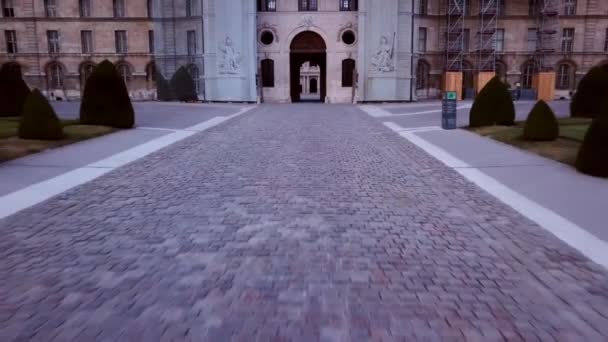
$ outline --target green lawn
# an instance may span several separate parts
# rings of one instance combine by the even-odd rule
[[[586,132],[591,122],[591,119],[573,118],[558,119],[560,126],[560,137],[554,141],[546,142],[541,142],[527,141],[523,139],[523,122],[519,122],[514,126],[496,126],[476,128],[468,128],[472,131],[484,136],[512,145],[567,164],[574,165],[580,146],[584,138]]]
[[[78,120],[62,120],[65,135],[64,139],[55,141],[33,140],[18,139],[17,133],[19,122],[19,118],[13,117],[7,118],[0,118],[0,162],[18,158],[29,154],[43,151],[47,149],[59,147],[100,136],[116,131],[114,128],[104,126],[84,125],[80,125]]]

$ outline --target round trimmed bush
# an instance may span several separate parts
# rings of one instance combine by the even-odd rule
[[[175,98],[174,97],[172,93],[171,87],[168,80],[164,78],[164,77],[160,72],[156,74],[157,95],[157,99],[161,101],[171,101]]]
[[[608,178],[608,117],[606,116],[595,118],[587,132],[584,140],[579,151],[576,163],[576,168],[581,172],[592,176]]]
[[[30,93],[30,89],[22,78],[21,69],[16,63],[5,63],[0,69],[0,117],[17,116],[21,115],[25,102]]]
[[[107,126],[119,128],[131,128],[134,126],[135,116],[133,107],[125,84],[114,65],[109,60],[105,60],[97,65],[87,80],[84,91],[80,111],[80,121],[82,124]]]
[[[474,127],[492,126],[496,124],[501,125],[513,125],[515,121],[515,111],[512,96],[507,87],[500,79],[495,75],[478,94],[474,102],[470,112],[470,119],[469,126]]]
[[[192,78],[190,74],[184,66],[182,66],[176,71],[171,80],[171,88],[173,92],[174,97],[179,101],[197,101],[198,98],[194,84],[194,80]]]
[[[540,141],[554,141],[559,135],[559,124],[553,111],[544,100],[539,100],[532,109],[528,116],[524,126],[523,136],[525,140]]]
[[[602,66],[598,66],[593,68],[582,78],[572,99],[570,106],[571,116],[574,117],[583,117],[594,118],[597,114],[604,113],[608,113],[608,67]]]
[[[18,136],[22,139],[49,140],[59,140],[64,137],[62,125],[55,112],[45,97],[40,93],[38,89],[34,89],[27,98],[23,108],[20,124],[18,130]]]

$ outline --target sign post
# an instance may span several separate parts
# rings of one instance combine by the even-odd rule
[[[445,91],[442,102],[442,129],[457,129],[457,93],[454,91]]]

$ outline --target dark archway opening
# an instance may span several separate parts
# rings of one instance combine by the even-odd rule
[[[321,102],[325,102],[326,92],[326,45],[322,37],[316,33],[311,31],[304,31],[295,36],[292,41],[290,47],[290,93],[292,102],[300,102],[301,98],[300,73],[301,67],[304,63],[309,62],[311,66],[319,66],[320,71],[319,90],[320,96],[319,98]]]

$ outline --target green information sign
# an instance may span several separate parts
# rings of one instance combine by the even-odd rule
[[[447,93],[446,91],[446,99],[449,100],[456,100],[457,98],[457,92],[452,91],[448,91]]]

